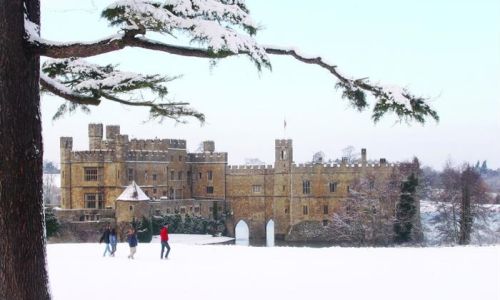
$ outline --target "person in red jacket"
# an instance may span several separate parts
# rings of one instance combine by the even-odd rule
[[[164,258],[163,255],[165,248],[167,249],[166,256],[165,254],[165,259],[168,259],[168,256],[171,248],[170,247],[168,241],[169,239],[168,234],[168,230],[169,224],[165,224],[162,228],[160,232],[161,242],[161,259],[163,259]]]

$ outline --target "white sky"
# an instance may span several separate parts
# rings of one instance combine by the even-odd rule
[[[206,114],[207,122],[203,127],[193,119],[188,125],[152,122],[144,123],[148,118],[147,110],[104,103],[93,109],[90,115],[79,112],[54,122],[51,118],[63,100],[44,94],[42,101],[43,131],[46,159],[59,162],[59,136],[74,136],[74,149],[85,150],[88,146],[87,127],[90,122],[121,125],[121,132],[137,138],[186,138],[189,150],[194,151],[202,140],[215,140],[217,150],[229,152],[229,164],[243,164],[246,158],[258,158],[271,165],[274,159],[274,138],[284,138],[283,121],[286,115],[287,127],[286,137],[294,139],[294,160],[299,163],[311,160],[314,153],[321,150],[330,158],[340,157],[342,148],[352,145],[358,149],[367,147],[369,159],[384,157],[391,161],[407,160],[416,155],[425,164],[440,169],[449,157],[457,163],[487,160],[490,167],[500,168],[500,2],[492,0],[464,1],[443,0],[438,2],[429,0],[414,2],[390,0],[368,1],[324,1],[246,0],[254,19],[264,27],[257,37],[259,43],[296,47],[307,53],[319,54],[338,65],[340,71],[360,78],[369,76],[372,81],[408,87],[413,93],[430,97],[441,118],[438,124],[430,120],[426,126],[399,124],[391,114],[377,124],[372,123],[369,112],[359,113],[351,109],[334,88],[335,80],[325,71],[316,66],[306,65],[287,57],[272,57],[273,71],[264,70],[260,75],[251,62],[244,57],[221,60],[215,68],[210,69],[208,60],[187,58],[141,49],[127,49],[93,58],[94,63],[120,63],[122,70],[184,76],[170,84],[171,99],[191,101],[192,106]],[[106,1],[42,0],[42,37],[60,41],[91,40],[116,33],[117,29],[108,27],[99,15]]]

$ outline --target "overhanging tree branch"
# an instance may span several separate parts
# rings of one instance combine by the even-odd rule
[[[60,59],[48,60],[43,64],[40,82],[43,89],[70,101],[70,105],[62,104],[54,117],[57,118],[66,112],[70,112],[78,108],[88,110],[87,105],[99,105],[103,99],[130,106],[149,107],[151,118],[169,118],[179,122],[184,122],[183,117],[194,117],[203,123],[206,119],[203,114],[189,107],[187,102],[174,102],[164,99],[168,92],[165,84],[177,78],[157,75],[144,75],[136,73],[119,71],[114,65],[101,66],[89,63],[82,59],[71,58],[67,59]],[[152,101],[141,100],[143,91],[151,95]],[[128,98],[119,97],[125,94]]]
[[[95,97],[91,97],[75,93],[67,88],[63,85],[55,80],[42,73],[40,75],[40,84],[43,89],[51,93],[67,100],[75,104],[80,105],[99,105],[101,101]]]
[[[438,121],[439,117],[435,111],[426,103],[427,99],[410,94],[408,90],[397,87],[380,85],[369,82],[367,78],[353,79],[341,74],[338,70],[336,65],[328,62],[324,58],[305,55],[294,49],[288,49],[268,46],[264,48],[266,53],[273,55],[290,56],[301,62],[318,66],[326,70],[339,80],[335,87],[342,90],[342,96],[348,100],[352,106],[361,111],[369,106],[365,92],[369,93],[377,100],[373,109],[372,118],[377,122],[385,113],[393,111],[402,120],[409,121],[414,120],[421,123],[425,122],[426,117],[430,117]],[[152,40],[145,37],[134,36],[135,32],[126,32],[126,33],[98,41],[94,43],[80,43],[66,44],[48,43],[40,40],[36,48],[40,55],[59,58],[78,56],[85,57],[97,55],[114,51],[128,47],[135,47],[158,51],[181,56],[214,59],[238,55],[251,55],[243,50],[237,53],[227,51],[213,52],[207,49],[174,45]]]

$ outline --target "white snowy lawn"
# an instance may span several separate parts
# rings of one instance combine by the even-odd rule
[[[418,248],[321,248],[259,247],[196,245],[214,241],[222,241],[226,238],[214,238],[203,236],[172,235],[170,260],[160,260],[160,245],[157,240],[150,244],[139,244],[135,260],[127,260],[128,245],[119,243],[116,257],[102,257],[103,245],[95,244],[48,244],[48,266],[53,299],[104,299],[108,300],[137,299],[293,299],[451,299],[500,299],[500,246],[486,247]]]

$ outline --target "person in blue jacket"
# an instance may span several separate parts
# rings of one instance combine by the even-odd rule
[[[136,252],[136,248],[138,243],[137,237],[134,229],[133,228],[129,228],[128,232],[127,239],[130,249],[130,253],[128,257],[130,259],[134,259],[134,256]]]
[[[112,228],[110,232],[109,239],[111,246],[111,256],[115,257],[115,253],[117,249],[117,234],[115,228]]]

